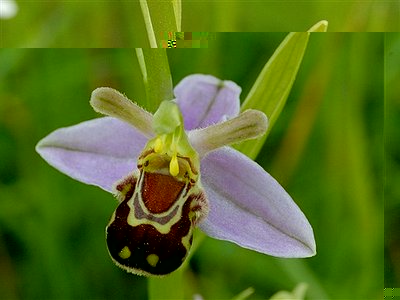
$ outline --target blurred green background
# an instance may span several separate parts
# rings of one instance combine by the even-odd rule
[[[386,169],[385,184],[385,232],[385,287],[400,287],[400,237],[399,233],[400,223],[400,188],[399,184],[400,168],[400,136],[398,130],[400,127],[400,99],[398,89],[400,82],[400,33],[391,33],[386,35],[385,44],[385,93],[386,97],[385,116],[385,165]]]
[[[314,34],[310,38],[309,45],[287,104],[256,160],[281,183],[307,216],[314,229],[318,254],[310,259],[278,259],[243,249],[231,243],[206,238],[195,253],[185,274],[185,294],[188,299],[199,293],[206,299],[229,299],[251,286],[256,292],[248,299],[266,299],[279,290],[292,290],[300,281],[309,284],[307,299],[380,299],[383,294],[383,179],[384,55],[385,35],[378,33],[336,33]],[[132,99],[145,106],[145,93],[134,49],[0,49],[0,297],[7,299],[145,299],[147,295],[147,280],[124,272],[114,265],[108,255],[104,238],[104,229],[117,203],[111,195],[97,188],[74,181],[46,164],[34,150],[35,144],[54,129],[98,117],[88,103],[91,91],[100,86],[110,86],[123,92]],[[219,33],[208,49],[170,49],[168,53],[174,85],[188,74],[203,73],[235,81],[243,88],[241,99],[245,98],[258,74],[286,34],[282,33]],[[397,68],[400,62],[397,54],[388,68]],[[398,113],[392,121],[398,129],[400,118]],[[393,271],[388,274],[394,283],[399,279]],[[393,34],[390,41],[399,46],[398,36]]]
[[[335,1],[315,0],[307,1],[297,0],[235,1],[212,1],[182,0],[182,31],[248,32],[305,31],[317,22],[324,19],[329,21],[329,31],[336,32],[371,32],[398,31],[400,27],[400,2],[389,0],[370,0],[366,1],[342,0]],[[0,46],[7,47],[140,47],[147,44],[145,29],[140,7],[139,0],[104,1],[86,0],[72,0],[68,1],[56,0],[42,2],[34,0],[16,0],[20,9],[17,16],[9,20],[0,20]],[[156,2],[161,0],[150,0]]]

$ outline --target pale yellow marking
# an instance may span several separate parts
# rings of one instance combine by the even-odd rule
[[[157,267],[156,266],[159,260],[159,257],[155,254],[152,254],[148,255],[146,259],[149,264],[153,267]]]
[[[119,253],[118,255],[123,259],[126,259],[130,257],[131,256],[131,252],[129,248],[126,245]]]
[[[139,201],[139,204],[142,210],[146,213],[153,215],[149,212],[144,204],[140,194],[142,190],[138,189],[133,196],[127,203],[130,209],[130,211],[127,220],[128,224],[133,227],[144,224],[149,224],[154,226],[160,233],[165,234],[170,233],[171,227],[175,224],[181,219],[182,215],[182,211],[183,205],[186,200],[189,196],[183,197],[181,194],[181,198],[177,200],[175,204],[166,212],[156,215],[159,217],[163,217],[170,214],[178,206],[178,210],[177,212],[170,221],[163,225],[160,224],[150,219],[146,218],[139,219],[135,217],[134,201]],[[141,186],[141,180],[137,186]],[[134,198],[140,198],[138,199]]]
[[[182,240],[182,245],[186,248],[187,252],[188,255],[189,252],[191,247],[190,240],[191,236],[192,238],[192,227],[191,227],[188,234],[186,236],[182,237],[181,242]]]

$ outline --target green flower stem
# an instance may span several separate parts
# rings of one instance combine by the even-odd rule
[[[181,0],[167,0],[163,1],[155,0],[140,0],[140,4],[144,20],[149,41],[151,48],[157,48],[163,38],[165,32],[177,32],[181,30],[181,15],[182,11],[181,6]]]
[[[169,67],[167,55],[165,49],[145,49],[137,48],[136,52],[140,67],[143,76],[143,80],[145,87],[147,102],[146,108],[151,112],[155,112],[161,102],[165,100],[173,100],[173,91],[172,80]]]
[[[192,248],[187,259],[184,262],[180,268],[172,273],[162,278],[152,277],[148,279],[148,296],[149,300],[170,299],[185,299],[185,290],[187,290],[187,285],[184,284],[184,273],[193,254],[195,252],[206,236],[203,232],[196,228],[194,232],[194,236]]]
[[[154,277],[148,278],[148,298],[156,300],[165,299],[184,299],[184,292],[183,275],[182,266],[181,268],[166,276],[161,278]]]

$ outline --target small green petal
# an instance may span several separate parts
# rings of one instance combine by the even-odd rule
[[[197,178],[197,172],[200,167],[199,157],[198,154],[191,145],[184,129],[184,124],[181,112],[177,104],[173,101],[163,101],[153,117],[153,128],[157,136],[149,141],[143,151],[143,153],[148,153],[153,151],[155,153],[148,156],[150,165],[156,168],[165,168],[165,163],[161,164],[158,162],[167,160],[169,173],[175,177],[189,176],[190,177]],[[185,159],[189,160],[191,164],[184,163]],[[191,165],[195,171],[194,174],[191,169]],[[188,172],[188,176],[184,174]]]
[[[163,101],[154,115],[153,124],[154,130],[158,135],[165,134],[169,134],[175,132],[176,128],[183,125],[183,119],[180,111],[178,106],[175,102],[169,101]]]

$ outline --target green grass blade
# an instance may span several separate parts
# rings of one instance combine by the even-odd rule
[[[266,134],[261,138],[254,140],[245,142],[235,147],[240,151],[253,158],[258,154],[268,134],[273,126],[284,106],[294,81],[305,51],[309,37],[309,32],[299,32],[297,33],[290,33],[284,40],[264,67],[250,91],[241,108],[242,111],[252,108],[262,111],[266,114],[269,120],[269,127]]]
[[[181,4],[181,0],[168,0],[166,1],[150,0],[145,1],[141,0],[140,4],[151,48],[157,48],[160,44],[165,32],[176,32],[181,30],[181,17],[182,11]]]
[[[328,26],[328,22],[324,20],[317,23],[310,28],[308,32],[295,32],[288,35],[280,45],[266,64],[259,75],[241,107],[242,111],[251,108],[261,110],[267,115],[269,122],[269,126],[265,135],[258,139],[245,142],[235,147],[238,150],[252,158],[256,157],[285,104],[295,79],[306,49],[308,42],[310,32],[325,32]]]

